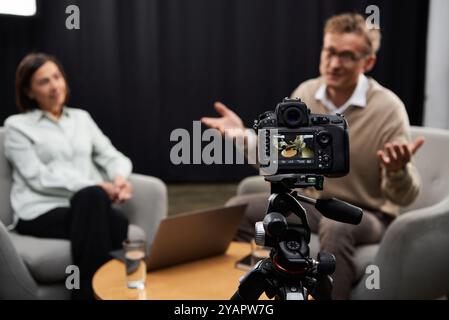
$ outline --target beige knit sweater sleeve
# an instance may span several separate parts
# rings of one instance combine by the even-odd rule
[[[406,165],[404,174],[399,176],[389,175],[384,167],[381,164],[381,189],[384,195],[392,202],[400,206],[405,206],[409,205],[415,200],[419,193],[421,184],[420,176],[412,161]],[[388,123],[384,123],[384,143],[392,142],[411,143],[409,119],[405,107],[398,97],[396,101],[392,101],[392,108]]]
[[[405,171],[405,175],[400,177],[388,176],[385,168],[381,168],[382,172],[382,180],[381,187],[382,191],[389,200],[396,204],[400,206],[406,206],[411,204],[415,200],[418,195],[420,191],[420,177],[415,166],[410,161],[406,166]]]

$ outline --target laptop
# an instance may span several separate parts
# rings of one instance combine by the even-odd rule
[[[150,251],[147,257],[147,270],[151,271],[192,261],[225,253],[233,238],[244,214],[247,204],[210,209],[180,214],[166,218],[161,221],[157,232],[151,245]]]

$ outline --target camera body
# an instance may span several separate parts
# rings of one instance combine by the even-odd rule
[[[260,115],[254,126],[258,133],[258,148],[260,167],[263,175],[270,175],[292,173],[311,173],[334,177],[345,176],[349,171],[349,147],[348,126],[344,117],[338,114],[332,115],[312,114],[304,102],[299,99],[284,98],[276,107],[275,111],[268,111]]]

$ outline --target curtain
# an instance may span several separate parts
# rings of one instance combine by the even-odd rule
[[[240,114],[248,127],[260,113],[272,109],[302,81],[317,76],[324,21],[332,15],[346,11],[354,11],[364,14],[368,5],[379,6],[383,39],[377,65],[370,75],[395,92],[405,102],[412,124],[418,124],[422,122],[428,1],[396,0],[392,1],[356,0],[338,1],[258,0],[42,0],[38,3],[38,15],[31,18],[0,16],[0,82],[1,120],[16,112],[14,105],[14,72],[20,59],[29,51],[43,51],[57,56],[65,67],[72,93],[69,106],[86,109],[118,148],[132,159],[136,172],[154,175],[168,181],[236,181],[247,175],[258,174],[253,167],[246,165],[202,165],[176,166],[170,163],[169,153],[175,142],[170,142],[170,133],[177,128],[186,128],[192,135],[192,121],[215,114],[212,105],[214,101],[220,100]],[[79,5],[81,21],[79,30],[67,30],[65,8],[69,5]]]

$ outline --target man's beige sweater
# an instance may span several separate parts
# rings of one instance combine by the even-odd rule
[[[383,149],[386,142],[410,142],[410,130],[408,117],[403,103],[393,92],[385,88],[369,77],[369,87],[367,93],[367,103],[364,108],[352,106],[347,109],[344,114],[349,126],[350,158],[350,173],[346,176],[339,178],[325,178],[323,191],[319,192],[310,188],[304,192],[313,197],[335,197],[367,209],[379,210],[394,216],[399,215],[399,206],[405,206],[411,203],[417,197],[420,187],[420,177],[413,163],[408,163],[406,167],[406,174],[401,177],[391,177],[386,174],[386,170],[382,168],[376,152]],[[293,92],[292,97],[300,97],[314,113],[329,114],[330,112],[320,101],[315,98],[315,93],[323,82],[321,78],[316,78],[303,83]]]

